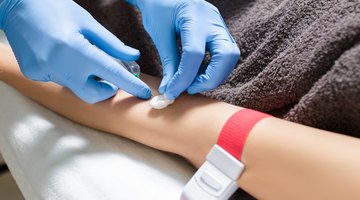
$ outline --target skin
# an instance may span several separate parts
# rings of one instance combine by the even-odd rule
[[[174,104],[163,110],[154,110],[150,108],[148,101],[140,100],[120,90],[112,99],[92,105],[84,103],[80,100],[67,89],[52,83],[44,83],[34,82],[24,78],[19,69],[11,50],[4,46],[0,46],[0,80],[6,83],[35,101],[60,114],[80,124],[125,137],[158,149],[178,154],[189,160],[194,166],[198,167],[203,163],[208,152],[215,143],[224,124],[232,114],[243,108],[209,99],[200,95],[181,95]],[[346,136],[305,126],[275,118],[267,118],[262,120],[254,126],[245,144],[242,156],[242,161],[247,167],[237,182],[239,186],[257,198],[266,199],[360,199],[360,174],[358,170],[360,166],[360,139]],[[155,91],[161,81],[157,78],[143,74],[142,79]]]

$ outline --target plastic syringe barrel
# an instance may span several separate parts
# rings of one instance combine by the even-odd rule
[[[134,61],[120,61],[123,67],[126,69],[135,76],[139,78],[140,77],[141,69],[140,71],[140,66]]]

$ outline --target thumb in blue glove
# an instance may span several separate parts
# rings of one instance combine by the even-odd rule
[[[115,94],[118,88],[120,88],[131,94],[144,99],[151,98],[151,91],[149,87],[139,79],[135,77],[109,56],[110,55],[121,60],[130,61],[136,60],[140,55],[139,51],[125,45],[96,21],[91,15],[71,0],[2,0],[0,3],[0,28],[4,30],[22,71],[24,75],[33,80],[42,81],[52,81],[67,87],[83,100],[89,103],[95,103],[109,98]],[[106,81],[98,81],[98,77]]]
[[[159,90],[161,94],[165,93],[168,98],[172,100],[186,90],[191,94],[207,91],[215,88],[220,84],[224,82],[234,68],[240,57],[240,51],[229,32],[217,8],[211,4],[203,0],[127,0],[142,12],[144,26],[154,42],[158,50],[163,66],[163,78]],[[207,47],[211,56],[211,62],[206,68],[205,73],[200,73],[200,66],[204,58]],[[176,41],[178,35],[181,38],[182,52],[180,56]]]

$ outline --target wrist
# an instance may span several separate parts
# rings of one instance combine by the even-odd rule
[[[257,111],[247,109],[243,109],[236,112],[227,120],[220,133],[216,144],[206,156],[206,161],[199,169],[187,184],[184,189],[182,195],[182,199],[208,199],[211,197],[216,197],[216,199],[227,199],[237,190],[238,186],[237,181],[246,167],[241,161],[242,154],[245,143],[250,133],[257,123],[263,119],[271,116]]]
[[[190,129],[192,134],[188,134],[182,141],[182,148],[180,154],[182,156],[189,160],[195,167],[199,167],[206,161],[206,157],[210,150],[216,143],[218,139],[220,133],[224,125],[229,118],[235,113],[239,111],[239,107],[234,106],[229,104],[225,104],[221,102],[218,102],[201,107],[196,107],[193,114],[190,115],[194,117],[188,117],[194,122],[187,123],[192,125],[185,127],[188,133]],[[216,113],[216,116],[212,115],[209,115],[209,113]],[[194,119],[199,119],[195,121]]]
[[[195,123],[198,125],[197,135],[187,142],[193,145],[187,147],[184,145],[186,150],[188,151],[185,157],[189,159],[195,166],[199,167],[206,159],[206,157],[211,148],[216,144],[218,145],[226,151],[236,159],[242,161],[242,154],[247,138],[250,134],[258,122],[265,118],[271,117],[271,116],[260,112],[248,109],[237,109],[231,109],[227,112],[221,111],[222,112],[221,116],[217,116],[215,119],[212,115],[208,121],[207,125],[200,125],[199,123]],[[209,112],[212,113],[221,113],[219,112]]]

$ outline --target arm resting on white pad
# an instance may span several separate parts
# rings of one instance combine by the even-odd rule
[[[31,101],[4,83],[0,82],[0,113],[0,150],[23,194],[26,199],[84,199],[88,200],[109,199],[178,199],[184,186],[194,173],[193,167],[181,158],[177,156],[159,151],[117,136],[90,129],[74,123]]]

